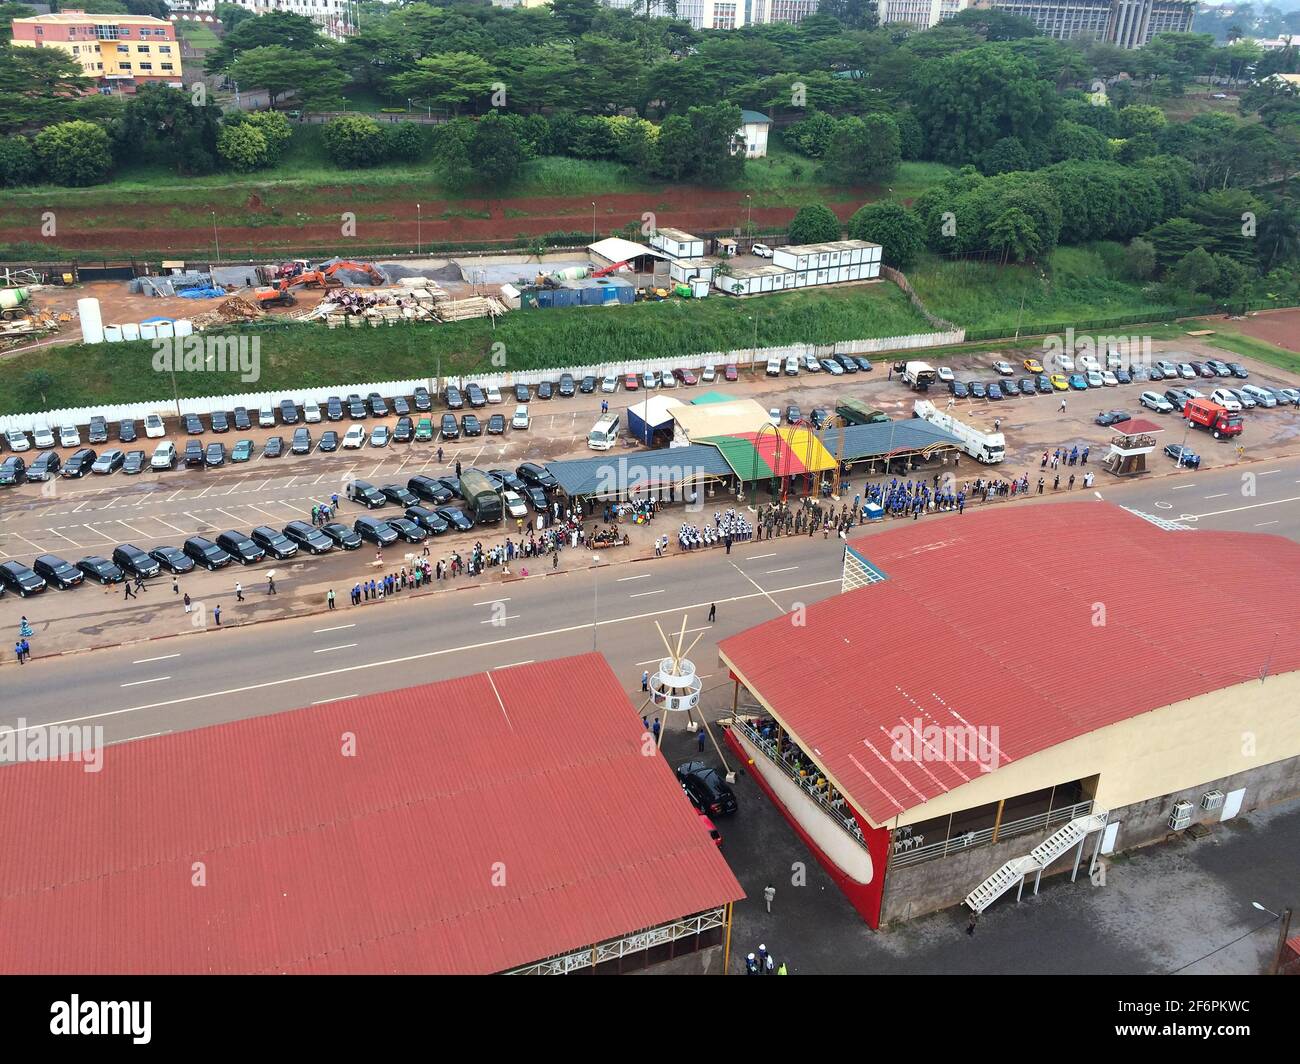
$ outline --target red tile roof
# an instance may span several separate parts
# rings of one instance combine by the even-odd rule
[[[492,973],[741,899],[743,892],[662,757],[643,755],[640,719],[603,657],[588,654],[109,747],[97,774],[71,762],[0,767],[0,913],[0,971],[8,973]],[[191,886],[194,862],[203,862],[206,886]],[[347,734],[355,735],[356,757],[339,755]]]
[[[1187,698],[1300,666],[1300,545],[1278,536],[1239,532],[1166,531],[1111,504],[1082,502],[995,508],[937,520],[924,519],[849,544],[888,576],[885,581],[808,606],[803,627],[779,617],[719,643],[721,656],[876,825],[970,780],[981,771],[970,759],[917,761],[895,752],[890,732],[920,719],[924,726],[965,724],[999,728],[999,763],[1019,759],[1073,737]]]

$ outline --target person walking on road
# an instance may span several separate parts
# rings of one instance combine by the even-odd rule
[[[649,692],[649,674],[647,669],[643,674],[641,681],[641,688],[643,692]]]
[[[327,602],[329,610],[334,610],[336,609],[334,589],[330,588],[327,594]]]
[[[15,641],[15,655],[20,665],[25,663],[22,640]]]
[[[19,634],[20,638],[30,638],[34,633],[26,615],[21,617],[19,629]]]
[[[236,601],[239,602],[243,602],[244,600],[242,585],[238,580],[235,585]]]
[[[698,731],[697,742],[697,748],[699,752],[704,752],[706,735],[703,725]]]
[[[277,593],[273,574],[268,573],[267,580],[267,592],[268,596],[276,595]]]
[[[215,626],[220,626],[221,608],[219,604],[214,606],[213,616],[214,615]]]
[[[708,615],[708,622],[713,623],[716,618],[716,604],[711,604]]]
[[[124,600],[138,597],[133,591],[129,580],[124,580]]]
[[[440,445],[437,450],[436,459],[439,464],[443,463],[443,450]]]
[[[652,731],[655,741],[658,742],[662,728],[658,717],[655,717],[652,724]]]
[[[1062,413],[1066,412],[1067,403],[1064,397],[1061,400],[1059,408],[1057,413]]]
[[[776,889],[773,885],[769,884],[764,889],[763,893],[767,912],[770,914],[772,910],[772,903],[775,897]]]
[[[184,609],[186,614],[191,613],[191,599],[187,592],[183,598]]]

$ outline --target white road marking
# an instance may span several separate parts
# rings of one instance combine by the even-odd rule
[[[1290,503],[1300,501],[1300,496],[1247,505],[1201,514],[1190,514],[1186,516],[1193,519],[1198,519],[1228,514],[1263,507]]]
[[[474,606],[478,606],[491,605],[510,601],[510,597],[505,597],[496,599],[473,603]]]
[[[1169,490],[1183,490],[1194,486],[1196,485],[1190,483],[1181,485],[1174,486]]]
[[[521,615],[508,615],[500,618],[493,617],[485,619],[479,621],[480,624],[495,624],[500,625],[509,620],[516,619],[520,619]]]
[[[1218,493],[1216,494],[1204,496],[1204,499],[1208,501],[1208,500],[1225,497],[1230,493]]]
[[[188,535],[183,530],[158,517],[154,517],[153,520],[170,528],[180,535]]]
[[[744,559],[747,561],[759,560],[777,556],[775,552],[756,555],[751,555]]]
[[[792,571],[798,568],[798,566],[792,566],[766,571],[765,575],[772,575],[784,572]]]
[[[1279,469],[1271,469],[1273,470],[1261,471],[1255,475],[1259,476],[1271,475],[1282,471]]]
[[[316,654],[351,648],[358,646],[358,643],[350,643],[352,644],[347,644],[313,650],[313,653]]]
[[[61,720],[11,729],[20,732],[113,717],[214,698],[219,698],[357,671],[387,667],[533,639],[591,630],[592,624],[588,622],[563,628],[504,637],[479,643],[424,652],[400,657],[336,668],[306,675],[282,678],[236,688],[184,696],[156,703],[146,704]],[[641,621],[655,617],[705,607],[708,603],[693,603],[624,617],[607,619],[597,622],[602,626]],[[841,583],[841,578],[835,578],[777,589],[774,593],[784,593]],[[742,595],[716,601],[724,603],[743,601],[769,594],[760,589],[759,594]]]
[[[275,521],[281,520],[279,517],[260,507],[253,504],[247,504],[248,508],[254,509]]]
[[[124,688],[164,681],[171,679],[170,675],[148,679],[130,682],[121,684],[120,687]]]
[[[131,531],[136,536],[142,538],[150,538],[126,522],[119,520],[118,523]]]
[[[50,532],[57,536],[64,539],[75,547],[80,547],[80,545],[75,541],[59,532],[53,528],[47,528],[46,531]]]
[[[1277,520],[1272,520],[1256,523],[1255,527],[1263,527],[1279,523]]]
[[[653,574],[646,573],[638,575],[620,578],[615,582],[625,582],[647,578]]]
[[[180,653],[176,653],[143,659],[140,659],[132,662],[132,664],[139,664],[148,663],[171,659],[179,657]]]
[[[335,701],[360,697],[358,694],[350,694],[348,695],[340,696],[314,701],[310,704],[317,705],[326,704]]]
[[[520,666],[533,663],[534,659],[529,659],[527,660],[521,661],[504,665],[495,666],[493,671],[497,670]]]
[[[629,596],[631,598],[644,597],[661,593],[665,593],[667,589],[657,589],[657,590],[640,593],[636,593]]]
[[[337,626],[315,630],[314,629],[313,634],[319,634],[347,629],[356,627],[356,623],[350,623]]]

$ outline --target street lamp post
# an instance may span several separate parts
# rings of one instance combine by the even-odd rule
[[[422,250],[422,224],[421,205],[417,202],[417,254],[420,254]]]
[[[591,205],[593,209],[592,222],[592,243],[596,243],[596,203],[593,201]]]
[[[594,652],[597,646],[598,604],[598,576],[597,567],[593,564],[593,615],[592,638],[592,648]],[[600,555],[596,554],[591,554],[592,560],[596,563],[600,563]]]
[[[215,210],[210,211],[213,222],[214,240],[216,251],[216,259],[219,264],[220,260],[220,251],[219,240]]]
[[[747,217],[746,238],[752,237],[752,198],[751,194],[746,194],[747,206]]]

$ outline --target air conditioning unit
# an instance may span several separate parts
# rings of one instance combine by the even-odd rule
[[[1186,829],[1191,823],[1193,805],[1187,801],[1180,801],[1175,804],[1168,820],[1169,827],[1176,831]]]
[[[1203,810],[1210,811],[1218,810],[1223,806],[1225,799],[1224,793],[1216,789],[1205,792],[1202,796],[1200,802],[1200,806]]]

